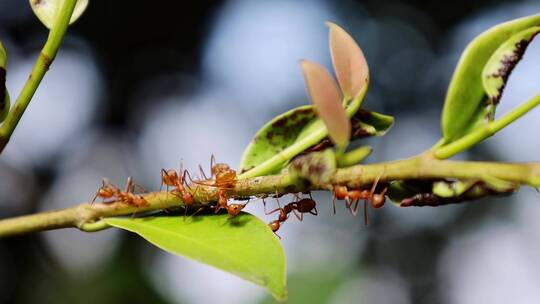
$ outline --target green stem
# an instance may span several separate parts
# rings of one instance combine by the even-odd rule
[[[57,53],[68,27],[70,19],[77,1],[75,0],[64,0],[57,15],[53,26],[49,33],[48,38],[35,63],[29,77],[11,110],[0,128],[0,153],[3,151],[32,98],[45,74],[49,68]]]
[[[498,163],[438,160],[433,158],[430,153],[411,158],[390,162],[365,165],[358,165],[337,170],[330,182],[316,186],[311,186],[304,180],[296,179],[286,172],[278,175],[264,176],[238,180],[234,188],[226,191],[230,198],[242,198],[255,196],[260,197],[276,194],[294,193],[308,191],[332,189],[335,184],[345,185],[351,189],[368,189],[379,177],[381,182],[387,182],[399,180],[412,180],[454,178],[461,179],[485,179],[490,177],[540,188],[540,163]],[[119,202],[90,204],[86,203],[62,210],[29,215],[10,219],[0,220],[0,237],[38,231],[71,227],[86,231],[97,231],[108,227],[100,219],[107,217],[144,213],[176,207],[183,206],[182,200],[168,192],[154,192],[143,195],[149,205],[139,208]],[[195,208],[215,202],[218,198],[216,187],[193,184],[189,186],[195,194]]]
[[[521,117],[540,104],[540,95],[537,95],[530,100],[520,105],[498,119],[490,123],[483,125],[461,138],[453,142],[441,147],[436,145],[433,149],[433,155],[438,159],[446,159],[467,149],[485,139],[493,135],[502,129]]]

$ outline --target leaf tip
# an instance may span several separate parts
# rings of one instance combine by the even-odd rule
[[[343,28],[332,22],[326,20],[325,25],[329,27],[329,45],[334,69],[340,86],[343,93],[347,99],[354,98],[360,93],[362,88],[366,85],[369,80],[369,69],[364,55],[361,49],[355,41]]]

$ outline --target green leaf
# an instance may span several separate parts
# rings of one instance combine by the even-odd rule
[[[266,288],[278,301],[284,301],[287,296],[286,285],[285,256],[281,245],[267,225],[255,216],[242,212],[240,215],[231,219],[227,214],[217,215],[195,216],[186,220],[178,216],[155,216],[140,218],[107,218],[103,220],[109,225],[136,233],[158,247],[170,253],[186,257],[221,269]]]
[[[312,107],[308,105],[295,108],[276,117],[262,127],[256,134],[251,142],[244,151],[240,165],[240,169],[242,173],[238,178],[247,178],[278,173],[286,166],[291,159],[312,147],[316,146],[325,140],[327,141],[320,149],[332,146],[327,137],[328,132],[323,122],[317,118]],[[346,103],[347,105],[346,112],[349,117],[353,116],[360,108],[367,91],[367,86],[365,86],[359,96],[353,100]],[[376,113],[372,119],[377,122],[385,121],[387,124],[391,117]],[[365,132],[358,132],[353,125],[351,140],[366,136]]]
[[[64,0],[29,0],[31,7],[35,14],[42,23],[49,29],[51,29],[55,20],[56,14],[59,8]],[[88,5],[89,0],[77,0],[77,2],[73,12],[70,21],[70,25],[74,22],[83,14],[86,9]]]
[[[463,53],[457,66],[448,89],[442,116],[442,130],[444,142],[448,143],[460,138],[478,125],[488,121],[493,118],[494,108],[489,101],[483,83],[483,74],[484,68],[497,50],[514,35],[532,27],[540,25],[540,14],[503,23],[493,27],[475,38],[467,47]]]
[[[282,152],[282,151],[291,146],[296,142],[303,130],[316,121],[320,121],[316,117],[311,105],[306,105],[288,111],[276,117],[264,125],[256,134],[245,150],[241,161],[240,168],[241,172],[245,172],[257,166]],[[280,171],[282,167],[278,167],[268,171],[264,174],[272,174]],[[325,128],[321,121],[321,126],[317,129]],[[285,163],[290,159],[283,159],[283,164]]]
[[[260,170],[255,174],[244,174],[239,177],[244,178],[278,173],[287,165],[290,160],[299,154],[313,149],[317,151],[333,146],[327,136],[326,129],[322,121],[316,118],[311,106],[301,106],[280,115],[269,122],[259,130],[244,152],[240,167],[243,172],[252,173],[250,170],[272,160],[277,160],[275,166],[265,171]],[[393,117],[359,108],[363,100],[363,96],[350,102],[346,110],[349,115],[354,114],[351,119],[352,125],[351,141],[357,139],[373,136],[382,136],[390,129],[394,121]],[[296,153],[289,153],[291,151]]]
[[[515,34],[511,37],[498,48],[490,58],[485,66],[482,74],[483,86],[489,98],[491,119],[493,119],[495,108],[500,99],[508,78],[516,65],[521,59],[528,45],[540,31],[540,26],[535,26]]]

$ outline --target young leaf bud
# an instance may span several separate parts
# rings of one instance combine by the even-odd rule
[[[366,85],[369,79],[369,69],[366,60],[362,51],[351,36],[343,29],[334,23],[326,22],[326,25],[330,28],[329,37],[329,42],[332,60],[337,79],[344,95],[347,100],[355,98],[360,93],[362,88]]]
[[[44,25],[49,29],[51,29],[55,20],[56,14],[61,5],[64,0],[29,0],[31,7],[35,14]],[[70,20],[70,24],[76,21],[83,13],[86,9],[88,5],[88,0],[77,0],[77,2],[73,12]]]
[[[351,125],[349,119],[346,114],[341,102],[341,95],[335,81],[325,68],[318,64],[303,59],[300,63],[302,68],[308,93],[312,102],[316,109],[317,114],[327,127],[330,138],[339,149],[344,150],[349,141],[351,132]]]

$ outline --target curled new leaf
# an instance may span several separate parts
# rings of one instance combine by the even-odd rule
[[[302,59],[301,64],[305,80],[308,93],[312,102],[315,106],[318,115],[327,127],[330,138],[339,149],[344,150],[349,141],[351,130],[350,122],[342,105],[341,100],[341,95],[334,80],[325,68],[315,63]]]
[[[363,87],[367,85],[369,74],[367,62],[361,49],[350,35],[342,28],[335,24],[327,21],[326,24],[330,29],[329,36],[329,42],[332,60],[335,72],[344,97],[348,100],[356,98],[361,91]]]
[[[64,0],[29,0],[33,11],[39,19],[47,28],[51,29],[53,26],[55,20],[56,14],[61,5]],[[70,24],[76,21],[83,13],[86,9],[88,5],[89,0],[77,0],[77,2],[73,12],[70,20]]]
[[[514,35],[533,27],[540,26],[540,14],[514,20],[494,26],[474,39],[467,47],[462,55],[454,73],[447,92],[442,117],[442,130],[444,142],[448,143],[460,138],[478,125],[493,120],[494,107],[488,100],[487,94],[483,84],[483,74],[484,68],[497,50]]]
[[[156,216],[140,218],[108,218],[103,220],[109,225],[136,233],[160,248],[171,253],[189,258],[215,267],[233,274],[264,287],[277,299],[281,301],[285,300],[287,296],[286,286],[285,257],[282,247],[272,232],[264,222],[252,215],[246,213],[242,213],[231,220],[228,215],[196,216],[189,220],[183,220],[177,216]]]
[[[10,100],[8,92],[6,86],[6,74],[7,58],[7,54],[5,49],[2,43],[0,41],[0,123],[4,120],[8,113],[10,108]]]
[[[494,108],[499,101],[501,97],[502,92],[511,73],[524,54],[525,50],[534,37],[540,32],[540,26],[535,26],[513,35],[496,50],[490,58],[485,66],[482,74],[483,86],[489,98],[489,102],[493,108],[490,112],[494,115]]]

